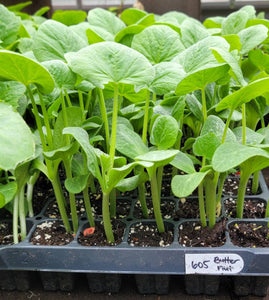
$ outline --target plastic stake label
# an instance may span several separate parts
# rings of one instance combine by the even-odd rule
[[[242,257],[237,254],[229,253],[215,253],[201,254],[197,253],[195,254],[185,254],[185,273],[188,274],[237,274],[242,270],[244,266],[244,262]]]

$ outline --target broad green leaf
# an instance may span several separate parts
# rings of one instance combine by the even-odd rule
[[[263,25],[269,29],[269,20],[265,19],[260,19],[256,18],[254,19],[248,20],[246,27],[249,27],[257,25]],[[267,37],[267,38],[264,42],[264,43],[268,43],[269,41],[269,37]]]
[[[36,84],[39,88],[41,92],[48,93],[52,92],[54,85],[54,81],[52,77],[48,71],[44,67],[38,63],[22,55],[17,53],[4,50],[0,50],[0,79],[5,80],[17,81],[27,86],[28,86],[32,83]]]
[[[33,16],[36,17],[40,17],[42,16],[52,8],[48,6],[43,6],[45,7],[42,7],[38,10],[35,12]]]
[[[63,111],[60,112],[57,117],[54,128],[53,135],[53,142],[54,148],[58,149],[66,145],[66,137],[64,137],[62,133],[64,128],[67,127],[81,127],[83,118],[81,109],[78,107],[67,107],[66,110],[66,124],[63,112]]]
[[[145,27],[141,25],[137,25],[135,24],[133,25],[129,25],[131,26],[126,27],[119,32],[118,33],[115,37],[114,40],[119,43],[128,35],[132,35],[132,36],[139,33],[144,30]],[[127,46],[131,46],[131,44]]]
[[[257,130],[257,133],[262,134],[264,138],[263,143],[264,144],[269,144],[269,127],[264,127],[266,128],[259,128],[261,129]]]
[[[199,101],[194,94],[188,94],[186,97],[186,102],[189,109],[196,118],[201,122],[203,122],[204,118],[202,111],[202,105]]]
[[[116,186],[116,188],[122,192],[131,191],[135,190],[139,184],[144,182],[148,181],[148,175],[144,172],[142,172],[138,175],[122,179]]]
[[[141,25],[145,27],[152,26],[150,25],[154,25],[157,24],[153,22],[155,22],[155,15],[151,13],[152,14],[148,14],[141,19],[137,22],[137,25]]]
[[[253,49],[255,50],[251,50],[248,54],[249,59],[251,63],[258,67],[261,71],[267,71],[265,72],[269,73],[269,56],[267,53],[263,53],[261,49]]]
[[[11,81],[3,82],[0,81],[0,101],[2,101],[13,106],[15,108],[17,108],[19,106],[18,102],[20,98],[24,95],[25,91],[26,90],[24,85],[20,83],[15,81]]]
[[[240,31],[238,34],[242,45],[240,52],[242,55],[246,55],[249,51],[261,44],[267,37],[268,32],[268,28],[263,25],[254,25],[256,26],[252,26]]]
[[[155,73],[155,77],[151,84],[150,89],[152,92],[158,95],[163,95],[175,90],[177,86],[180,81],[185,75],[185,73],[181,65],[178,64],[174,62],[162,62],[155,65],[154,64]]]
[[[225,64],[215,64],[217,63],[213,64],[206,65],[198,70],[191,72],[186,74],[185,78],[180,81],[176,89],[175,93],[180,96],[183,95],[187,94],[193,91],[200,89],[204,89],[207,85],[208,84],[216,81],[224,76],[229,70],[229,65]]]
[[[196,156],[200,156],[205,157],[210,160],[211,160],[216,150],[220,145],[221,143],[219,139],[214,133],[210,132],[208,133],[207,133],[198,137],[195,142],[193,146],[193,151]]]
[[[171,165],[184,172],[189,174],[190,173],[194,173],[196,172],[192,161],[186,154],[180,151],[177,154],[174,158],[170,163]]]
[[[175,156],[176,156],[179,151],[177,150],[158,150],[154,151],[151,151],[144,154],[140,155],[135,158],[136,161],[140,161],[153,162],[156,167],[161,166],[163,166],[171,162]]]
[[[87,16],[87,14],[85,11],[77,10],[64,10],[66,11],[61,10],[57,10],[53,13],[52,18],[52,19],[61,23],[68,26],[73,25],[75,25],[79,23],[84,22]]]
[[[160,16],[157,20],[157,22],[170,23],[175,25],[179,27],[183,22],[185,20],[190,17],[187,16],[187,15],[181,12],[175,11],[170,11]]]
[[[190,19],[185,19],[181,25],[180,27],[181,29],[182,38],[181,38],[183,45],[187,48],[191,46],[201,40],[209,36],[209,34],[207,30],[202,24],[194,22]]]
[[[47,151],[43,152],[44,156],[50,160],[58,160],[59,158],[61,161],[65,154],[75,154],[73,153],[77,152],[78,148],[76,144],[72,143],[61,147],[51,151]]]
[[[209,169],[207,172],[203,172],[195,173],[184,175],[177,175],[173,177],[171,184],[172,191],[175,196],[180,197],[186,197],[190,195],[199,185],[204,179],[206,175],[211,171]]]
[[[13,200],[17,191],[17,185],[15,181],[12,181],[5,184],[0,184],[0,193],[3,197],[0,196],[0,208],[4,207],[6,204]]]
[[[20,3],[13,5],[7,7],[9,11],[18,12],[22,10],[24,8],[32,4],[32,1],[28,1],[26,2]]]
[[[211,18],[207,18],[203,23],[203,25],[207,28],[221,28],[222,22],[223,22],[225,18],[223,17],[209,17]]]
[[[93,175],[94,177],[98,179],[99,183],[102,184],[102,179],[95,152],[93,147],[90,145],[88,136],[87,132],[83,129],[79,127],[68,127],[63,129],[63,134],[69,134],[73,136],[80,145],[85,153],[87,158],[87,165],[89,170]]]
[[[239,10],[239,11],[231,13],[222,23],[222,33],[223,35],[232,34],[236,34],[245,28],[246,24],[248,20],[248,13],[241,10]]]
[[[252,5],[246,5],[244,6],[239,10],[244,12],[247,13],[248,17],[248,19],[255,19],[256,17],[256,10],[254,6]]]
[[[148,14],[144,11],[134,8],[127,8],[129,9],[125,9],[121,14],[120,19],[128,26],[136,23],[141,19],[147,15]]]
[[[225,127],[225,123],[218,117],[213,115],[210,115],[205,122],[201,131],[201,136],[210,133],[214,133],[218,139],[220,143],[222,140],[223,135]],[[236,142],[236,138],[233,132],[228,128],[226,135],[225,142]]]
[[[94,44],[78,51],[77,53],[69,53],[65,56],[70,66],[73,71],[92,83],[97,86],[103,88],[105,84],[110,82],[131,84],[136,86],[139,89],[146,87],[150,84],[154,77],[154,72],[153,68],[147,59],[137,51],[123,45],[112,42],[101,42],[103,43]]]
[[[230,44],[230,48],[229,50],[230,52],[234,50],[237,50],[239,52],[241,50],[242,44],[241,44],[239,36],[236,34],[231,34],[229,35],[223,35],[222,37]]]
[[[228,52],[230,45],[226,41],[226,40],[221,37],[214,36],[210,36],[198,42],[177,55],[173,60],[183,66],[185,72],[190,73],[196,70],[198,70],[208,65],[212,64],[216,64],[217,61],[210,48],[215,47],[219,47],[227,50]]]
[[[0,27],[0,45],[4,47],[6,47],[12,43],[17,40],[17,37],[21,23],[20,18],[16,16],[13,12],[9,11],[5,6],[0,4],[0,14],[1,18]]]
[[[269,155],[267,151],[261,149],[248,146],[241,145],[237,143],[224,143],[216,150],[212,160],[212,164],[215,171],[220,172],[225,172],[230,170],[239,166],[243,163],[252,158],[253,159],[257,158],[259,161],[259,157],[265,158],[269,162]],[[252,168],[255,168],[254,164]]]
[[[245,137],[246,139],[245,141],[246,145],[253,145],[262,143],[263,139],[264,141],[264,137],[263,135],[256,132],[247,127],[246,128],[246,133]],[[243,130],[241,126],[233,129],[233,133],[234,133],[236,137],[238,142],[242,144],[243,140]]]
[[[106,30],[115,36],[118,32],[125,28],[125,25],[122,20],[116,17],[113,13],[101,8],[94,8],[88,12],[88,16],[87,17],[89,24],[98,27],[102,28]]]
[[[85,40],[78,35],[71,29],[65,25],[61,23],[57,22],[53,20],[48,20],[42,24],[41,24],[34,38],[34,46],[33,51],[35,56],[39,61],[56,60],[60,60],[65,61],[64,54],[70,52],[77,51],[84,47],[88,45]]]
[[[117,128],[116,148],[116,150],[128,157],[133,159],[138,156],[146,153],[149,151],[147,147],[143,142],[140,136],[135,132],[127,127],[123,125],[118,125]]]
[[[18,113],[13,111],[12,107],[0,102],[0,169],[9,170],[14,170],[17,166],[19,164],[25,161],[34,157],[35,151],[35,145],[33,137],[30,129],[25,122],[22,117]]]
[[[88,26],[90,27],[86,30],[86,34],[88,39],[88,43],[91,44],[98,43],[104,41],[114,41],[114,37],[116,37],[105,29],[104,28],[91,25]]]
[[[177,121],[171,116],[167,115],[165,115],[157,117],[153,125],[150,136],[150,140],[151,144],[157,146],[159,150],[165,150],[171,148],[175,143],[176,142],[179,131],[179,129]]]
[[[220,48],[215,47],[210,49],[212,50],[212,51],[218,61],[222,63],[223,62],[227,63],[231,68],[231,70],[235,78],[239,83],[239,84],[243,86],[247,85],[247,83],[244,79],[243,74],[238,61],[231,53]]]
[[[54,79],[54,80],[56,84],[59,88],[68,89],[74,89],[74,86],[76,82],[77,78],[76,76],[66,64],[60,60],[52,60],[44,62],[42,64],[50,73]]]
[[[132,47],[147,57],[152,64],[155,64],[166,61],[170,61],[179,53],[185,49],[180,39],[180,35],[167,26],[163,25],[155,25],[147,28],[140,33],[134,36],[132,44]]]
[[[82,38],[83,38],[86,43],[88,43],[88,39],[86,34],[86,30],[91,27],[90,26],[88,23],[89,22],[84,22],[74,25],[69,26],[69,30],[70,29]]]
[[[67,178],[64,183],[65,187],[69,193],[77,194],[83,191],[83,190],[87,185],[88,175],[82,175],[71,178]]]
[[[221,110],[229,108],[233,110],[235,109],[244,103],[246,103],[259,96],[269,91],[269,78],[264,78],[252,82],[231,94],[226,97],[220,101],[216,108],[216,111],[221,111]]]

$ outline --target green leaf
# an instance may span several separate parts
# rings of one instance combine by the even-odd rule
[[[27,86],[28,86],[32,83],[36,84],[39,88],[41,92],[48,93],[52,92],[54,85],[54,81],[50,74],[43,66],[36,62],[22,55],[17,53],[4,50],[0,50],[0,79],[15,81],[17,81]]]
[[[157,22],[168,23],[172,24],[176,26],[180,27],[180,26],[183,22],[185,20],[190,17],[187,16],[187,15],[181,12],[175,11],[170,11],[160,16],[157,20]],[[190,18],[190,19],[194,20],[191,18]]]
[[[68,26],[73,25],[75,25],[85,21],[87,14],[85,11],[77,10],[64,10],[66,11],[61,10],[57,10],[53,13],[52,18],[52,19],[61,23]]]
[[[123,22],[128,26],[136,23],[141,19],[147,15],[148,14],[144,11],[134,8],[130,8],[126,9],[122,12],[120,17]]]
[[[126,156],[133,159],[138,156],[146,153],[149,151],[147,147],[143,142],[140,136],[135,132],[127,127],[123,125],[117,125],[116,150]]]
[[[196,172],[192,161],[186,154],[180,151],[177,154],[174,158],[170,163],[171,165],[184,172],[189,174],[190,173],[194,173]]]
[[[102,178],[98,164],[97,159],[94,148],[90,145],[88,136],[87,132],[83,129],[79,127],[68,127],[63,129],[63,134],[69,134],[73,136],[80,145],[85,153],[87,158],[87,165],[89,170],[93,175],[93,176],[97,178],[100,184],[102,185]]]
[[[42,7],[34,13],[34,16],[39,17],[43,16],[44,14],[48,12],[51,8],[49,6],[46,6]]]
[[[263,139],[264,141],[264,137],[263,135],[256,132],[247,127],[246,128],[246,133],[245,137],[246,139],[245,141],[246,145],[253,145],[262,143]],[[243,130],[241,126],[233,129],[233,133],[234,133],[236,137],[238,142],[242,144],[243,140]]]
[[[203,23],[204,26],[209,29],[210,28],[221,28],[222,22],[223,22],[225,18],[223,17],[209,17],[211,18],[207,18]]]
[[[121,19],[117,18],[113,13],[101,8],[94,8],[88,12],[88,17],[87,17],[89,24],[104,29],[109,32],[114,36],[125,27],[125,25]]]
[[[223,35],[232,34],[236,34],[245,28],[248,18],[248,13],[244,11],[240,10],[239,11],[231,13],[223,22],[222,25],[222,33]]]
[[[50,73],[54,79],[55,82],[58,87],[62,89],[74,89],[75,84],[77,79],[77,77],[65,63],[60,60],[52,60],[44,62],[42,64]]]
[[[4,207],[6,204],[13,200],[16,194],[17,190],[17,185],[15,181],[14,181],[4,184],[0,184],[0,208]]]
[[[50,160],[58,160],[58,159],[62,160],[62,159],[66,153],[70,155],[76,153],[78,149],[77,144],[73,143],[65,146],[63,146],[54,150],[48,151],[43,152],[44,156]]]
[[[114,35],[109,32],[103,28],[95,26],[89,25],[89,27],[86,31],[88,42],[90,44],[98,43],[104,41],[114,41]]]
[[[10,81],[6,82],[0,82],[0,101],[2,101],[13,106],[15,108],[17,108],[19,106],[18,102],[19,100],[24,94],[26,90],[25,86],[22,84],[18,82],[14,81]]]
[[[134,36],[132,44],[132,47],[147,57],[152,64],[155,64],[166,61],[170,61],[179,53],[185,49],[180,39],[180,35],[167,26],[163,25],[155,25],[147,28],[140,33]]]
[[[177,175],[173,177],[171,184],[172,191],[175,196],[180,197],[186,197],[190,195],[199,185],[204,179],[206,175],[211,171],[209,169],[207,172],[203,172],[195,173],[184,175]]]
[[[163,166],[171,162],[175,156],[176,156],[179,151],[177,150],[158,150],[156,151],[151,151],[144,154],[140,155],[135,158],[136,161],[142,161],[153,162],[156,167]]]
[[[246,86],[225,97],[225,98],[220,101],[216,108],[216,111],[221,111],[221,110],[229,108],[233,110],[235,109],[244,103],[246,103],[259,96],[269,91],[269,78],[264,78],[252,82],[250,83]]]
[[[139,89],[146,87],[150,84],[154,76],[154,71],[152,66],[144,56],[138,52],[123,45],[112,42],[101,42],[103,43],[94,44],[84,48],[76,53],[69,53],[65,56],[70,66],[73,71],[92,83],[96,86],[103,88],[105,84],[110,82],[131,84],[136,86]]]
[[[239,36],[236,34],[231,34],[229,35],[223,35],[222,37],[230,44],[230,48],[229,50],[230,52],[234,50],[237,50],[239,52],[241,50],[242,44],[241,44]]]
[[[59,22],[52,20],[48,20],[42,24],[41,24],[34,38],[34,44],[33,51],[35,56],[39,61],[56,60],[60,60],[65,61],[64,54],[70,52],[74,51],[75,52],[88,45],[85,40],[78,35],[71,29],[65,25]]]
[[[157,117],[153,125],[150,136],[150,140],[151,144],[157,146],[159,150],[165,150],[171,148],[175,143],[176,142],[179,131],[179,129],[177,121],[171,116],[167,115],[165,115]]]
[[[87,182],[89,175],[82,175],[66,179],[64,183],[65,187],[69,193],[77,194],[81,192],[87,186]]]
[[[254,171],[257,166],[259,170],[259,157],[261,158],[261,162],[263,162],[263,158],[267,160],[269,165],[269,155],[267,151],[258,148],[247,146],[241,145],[237,143],[224,143],[216,150],[212,160],[212,164],[215,171],[220,172],[225,172],[230,170],[239,166],[248,160],[252,158],[253,159],[257,158],[256,165],[254,165],[254,160],[252,166],[249,166],[249,170],[251,167]]]
[[[243,86],[247,85],[247,83],[244,79],[243,74],[238,61],[231,53],[220,48],[214,47],[216,48],[211,48],[212,51],[216,58],[219,62],[224,62],[228,64],[231,68],[233,74],[235,78],[236,80],[237,78],[238,83]]]
[[[30,129],[20,115],[12,110],[12,107],[0,102],[0,169],[9,170],[14,170],[17,166],[19,164],[25,161],[34,157],[35,151],[35,145],[33,137]]]
[[[182,39],[181,39],[184,46],[187,48],[201,40],[209,36],[209,34],[206,28],[201,24],[197,22],[194,22],[190,19],[185,19],[180,27],[181,29]]]
[[[173,62],[162,62],[155,65],[154,64],[155,73],[155,77],[151,84],[150,89],[152,92],[158,95],[163,95],[175,90],[178,84],[183,77],[184,77],[185,73],[181,65],[178,64]]]
[[[210,132],[208,133],[198,137],[195,142],[193,146],[193,150],[195,155],[204,157],[210,160],[211,160],[216,150],[220,145],[221,143],[219,139],[214,133]]]
[[[29,1],[25,2],[9,6],[6,8],[10,11],[18,12],[20,11],[24,8],[32,4],[32,1]]]
[[[119,32],[118,33],[115,37],[114,41],[120,43],[127,35],[132,36],[139,33],[144,30],[145,27],[141,25],[131,25],[127,27],[126,27]],[[131,46],[131,42],[130,44],[127,46]]]
[[[139,184],[144,182],[148,181],[148,175],[144,172],[142,172],[138,175],[122,179],[116,186],[116,188],[122,192],[131,191],[135,190]]]
[[[246,55],[249,51],[261,44],[267,37],[268,32],[268,28],[263,25],[256,25],[247,28],[243,30],[238,33],[242,47],[240,52],[242,55]]]
[[[202,111],[202,105],[199,101],[194,94],[188,94],[186,97],[186,102],[189,109],[196,118],[201,122],[203,122],[204,118]]]
[[[15,41],[17,40],[17,35],[18,35],[21,22],[20,18],[16,16],[13,12],[9,11],[5,6],[0,4],[0,14],[1,18],[0,27],[0,41],[3,43],[0,43],[2,47],[6,47],[11,44]]]
[[[254,49],[256,50],[251,50],[248,55],[250,62],[256,66],[262,71],[267,71],[265,72],[269,73],[269,56],[267,53],[263,53],[261,49]]]

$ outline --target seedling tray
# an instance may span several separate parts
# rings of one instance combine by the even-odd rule
[[[89,247],[80,245],[77,240],[78,234],[72,242],[64,246],[39,246],[30,244],[30,238],[37,224],[47,221],[56,220],[44,217],[44,209],[40,215],[33,218],[29,218],[28,223],[30,228],[27,238],[22,242],[16,245],[4,246],[0,246],[0,270],[17,270],[65,272],[106,273],[139,274],[196,274],[219,275],[238,275],[265,276],[269,276],[269,265],[264,262],[269,260],[269,248],[242,248],[234,246],[231,242],[227,231],[225,245],[215,248],[198,248],[184,247],[178,243],[178,228],[186,219],[164,221],[174,227],[174,241],[169,247],[134,247],[129,245],[127,241],[130,226],[137,222],[155,222],[152,220],[140,220],[133,218],[132,215],[136,199],[132,199],[131,213],[122,220],[126,224],[126,228],[122,244],[115,246],[98,247],[94,246]],[[260,187],[262,192],[257,196],[267,202],[269,196],[268,190],[263,176],[260,176]],[[80,217],[80,231],[88,224],[84,217]],[[255,219],[256,223],[264,224],[268,219]],[[250,219],[240,219],[244,221],[255,221]],[[237,219],[231,219],[227,225],[232,222]],[[177,202],[178,198],[170,198]],[[248,196],[248,199],[253,197],[257,198],[256,196]],[[188,219],[189,222],[197,219]]]

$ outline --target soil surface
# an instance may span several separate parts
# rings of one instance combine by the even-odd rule
[[[65,245],[70,243],[74,238],[72,234],[67,233],[64,226],[60,221],[56,220],[57,221],[47,221],[37,225],[36,229],[33,234],[30,240],[31,243],[35,245]]]
[[[178,203],[178,209],[176,212],[176,216],[178,219],[181,218],[191,219],[194,218],[198,218],[200,217],[199,206],[199,201],[197,197],[197,199],[191,198],[181,198]]]
[[[266,205],[264,201],[260,199],[245,199],[244,203],[243,218],[263,218],[265,217]],[[232,218],[236,218],[236,199],[231,198],[224,200],[225,209],[225,213],[227,217]]]
[[[179,242],[182,246],[187,247],[219,247],[225,244],[226,239],[225,234],[225,229],[226,221],[227,220],[223,219],[218,222],[212,230],[208,227],[203,228],[200,222],[186,222],[182,223],[179,227]]]
[[[11,222],[10,222],[1,222],[0,225],[0,245],[6,245],[13,244],[12,224]]]
[[[159,233],[156,224],[150,223],[144,223],[140,222],[135,224],[130,228],[129,239],[128,237],[128,242],[131,246],[150,247],[166,247],[170,245],[173,241],[173,231],[168,228],[165,229],[167,230],[163,233]]]
[[[222,192],[223,195],[231,196],[239,194],[238,193],[238,189],[240,178],[240,176],[232,176],[234,177],[229,177],[225,180]],[[252,190],[252,179],[251,177],[248,181],[245,195],[253,195]],[[258,189],[258,193],[256,194],[260,194],[261,192],[260,186]]]
[[[236,223],[229,226],[229,233],[232,243],[237,246],[244,247],[269,247],[269,230],[267,226],[266,225],[262,225],[258,223],[245,223],[239,222],[241,223]]]
[[[78,243],[79,243],[84,246],[112,246],[117,245],[121,243],[123,238],[125,228],[125,224],[117,219],[113,219],[111,223],[112,223],[112,227],[114,235],[115,242],[110,244],[107,240],[105,233],[104,226],[100,223],[96,222],[96,224],[95,229],[93,234],[85,236],[84,237],[83,232],[81,232],[78,238]]]

